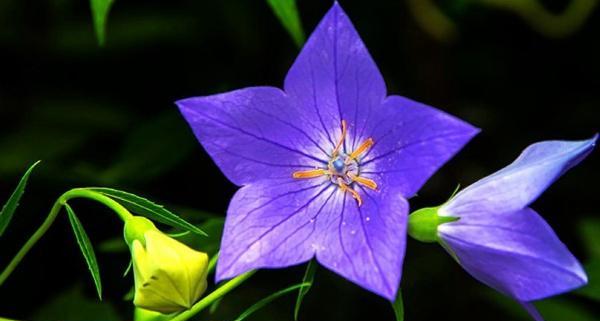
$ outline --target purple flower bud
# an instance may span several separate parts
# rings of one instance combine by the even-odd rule
[[[580,264],[541,216],[528,206],[551,184],[569,169],[576,165],[590,153],[597,139],[597,135],[590,139],[582,141],[547,141],[534,144],[525,149],[522,153],[512,164],[466,188],[439,208],[437,214],[441,217],[457,219],[452,222],[439,224],[437,231],[439,240],[462,267],[478,280],[522,303],[535,318],[540,318],[530,301],[541,299],[575,289],[587,284],[587,277]]]

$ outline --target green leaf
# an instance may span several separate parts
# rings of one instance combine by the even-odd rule
[[[114,0],[90,0],[90,3],[96,36],[100,46],[103,46],[105,42],[106,27],[106,23],[108,15]]]
[[[274,293],[264,298],[253,305],[247,309],[234,320],[237,321],[241,321],[245,319],[253,313],[265,306],[276,299],[288,293],[293,292],[297,289],[305,287],[310,286],[310,283],[300,283],[281,290]]]
[[[101,301],[102,299],[102,286],[101,284],[99,267],[97,261],[92,245],[81,223],[70,206],[65,203],[64,206],[68,214],[68,217],[70,222],[78,244],[83,255],[95,284],[98,295]]]
[[[207,236],[207,234],[199,228],[195,226],[166,209],[164,207],[139,196],[126,192],[109,188],[94,187],[88,189],[90,190],[101,193],[119,202],[134,213],[145,216],[148,218],[176,228],[179,228],[190,231],[197,234]]]
[[[593,257],[600,258],[600,246],[597,245],[600,244],[600,218],[592,217],[591,215],[581,221],[580,221],[578,226],[579,232],[584,242],[585,249],[589,256]]]
[[[220,243],[222,237],[222,233],[224,226],[224,218],[215,218],[207,220],[198,226],[209,235],[206,237],[199,237],[198,235],[192,234],[185,235],[177,239],[195,249],[206,253],[211,256],[215,254],[219,249]]]
[[[8,200],[5,204],[0,212],[0,235],[1,237],[9,224],[12,218],[14,213],[19,205],[19,202],[25,190],[26,185],[29,177],[32,171],[41,161],[37,161],[37,162],[30,166],[21,179],[17,186]]]
[[[215,313],[219,306],[222,301],[223,297],[217,299],[210,305],[209,310],[209,312],[211,315]]]
[[[307,283],[309,285],[301,288],[298,292],[298,298],[297,296],[294,312],[294,320],[298,320],[299,311],[304,297],[308,292],[312,286],[316,270],[317,265],[315,261],[311,260],[308,264],[303,278],[303,283]]]
[[[404,309],[403,300],[401,292],[399,288],[396,298],[394,302],[392,302],[392,305],[396,319],[396,321],[403,321],[404,319]]]
[[[305,37],[296,4],[296,0],[266,0],[275,14],[285,28],[293,39],[294,43],[299,47],[301,47],[305,41]]]
[[[207,236],[197,234],[186,231],[178,233],[169,230],[168,235],[177,239],[181,242],[195,249],[206,253],[211,256],[218,251],[224,225],[224,218],[220,217],[207,219],[204,223],[197,225],[201,230],[208,234]],[[105,240],[98,245],[98,249],[103,252],[112,253],[125,252],[129,250],[127,245],[122,236]]]

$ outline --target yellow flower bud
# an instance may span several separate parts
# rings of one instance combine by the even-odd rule
[[[207,289],[207,280],[208,256],[204,253],[196,251],[159,231],[150,221],[142,217],[134,217],[125,224],[125,237],[130,247],[132,255],[135,284],[134,304],[138,307],[145,309],[162,313],[171,313],[190,308]]]

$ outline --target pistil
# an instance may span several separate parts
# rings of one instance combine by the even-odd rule
[[[353,183],[357,183],[366,187],[372,190],[377,190],[377,183],[370,179],[359,176],[360,172],[358,159],[374,144],[374,140],[370,137],[365,141],[355,150],[349,154],[344,154],[341,150],[347,134],[347,123],[343,119],[341,123],[342,131],[341,138],[334,147],[327,168],[318,168],[311,170],[299,171],[293,172],[292,176],[296,179],[301,179],[314,178],[322,176],[328,176],[332,183],[337,184],[342,191],[350,193],[357,202],[360,207],[363,203],[362,199],[358,192],[349,186]]]

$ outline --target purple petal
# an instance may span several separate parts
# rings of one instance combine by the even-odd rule
[[[441,214],[461,217],[475,213],[505,213],[519,210],[527,206],[532,202],[551,184],[569,169],[577,164],[586,157],[593,148],[597,139],[597,135],[588,140],[578,141],[547,141],[534,144],[527,147],[517,159],[511,164],[497,172],[473,184],[459,193],[442,208]]]
[[[400,194],[381,191],[365,194],[364,205],[358,208],[355,200],[324,178],[307,181],[281,180],[260,181],[243,187],[236,193],[229,208],[217,268],[217,280],[230,278],[252,269],[284,267],[307,261],[316,255],[319,262],[330,269],[365,288],[393,300],[399,284],[404,253],[407,204]]]
[[[338,132],[342,120],[346,120],[348,124],[349,142],[356,141],[356,131],[364,126],[372,109],[378,110],[386,95],[386,90],[383,78],[365,46],[348,17],[339,5],[335,3],[319,24],[306,43],[287,75],[284,87],[291,100],[306,112],[305,117],[318,126],[324,132],[333,147],[338,139],[329,133]]]
[[[183,115],[191,126],[197,138],[226,176],[235,184],[241,185],[261,179],[290,177],[293,171],[312,168],[323,165],[327,158],[313,134],[300,126],[297,120],[301,118],[302,111],[296,109],[289,103],[288,98],[280,89],[269,87],[253,87],[211,96],[191,98],[178,101],[177,103]]]
[[[404,196],[409,197],[416,193],[427,180],[432,175],[473,137],[478,133],[478,129],[452,116],[431,107],[400,96],[390,96],[385,101],[381,108],[372,114],[369,120],[359,132],[359,142],[371,137],[376,143],[362,161],[363,173],[372,176],[377,181],[397,187]]]
[[[332,215],[330,205],[334,203],[339,190],[325,178],[310,180],[277,179],[260,181],[242,187],[234,196],[229,207],[221,243],[221,250],[217,266],[217,280],[230,278],[252,269],[263,267],[271,268],[288,266],[304,262],[313,257],[316,248],[314,244],[318,241],[316,223],[319,217]]]
[[[400,281],[406,242],[406,223],[408,208],[407,202],[396,189],[388,189],[374,192],[363,190],[366,195],[362,206],[358,207],[355,200],[348,194],[344,195],[343,199],[339,199],[332,209],[336,215],[325,216],[319,222],[322,238],[322,246],[317,253],[317,259],[320,263],[358,285],[382,296],[391,301],[395,299]]]
[[[529,301],[541,299],[577,288],[587,283],[587,277],[581,266],[544,220],[531,208],[500,215],[475,214],[462,217],[458,221],[439,225],[438,230],[441,239],[462,266],[475,278],[493,288],[520,301]]]

